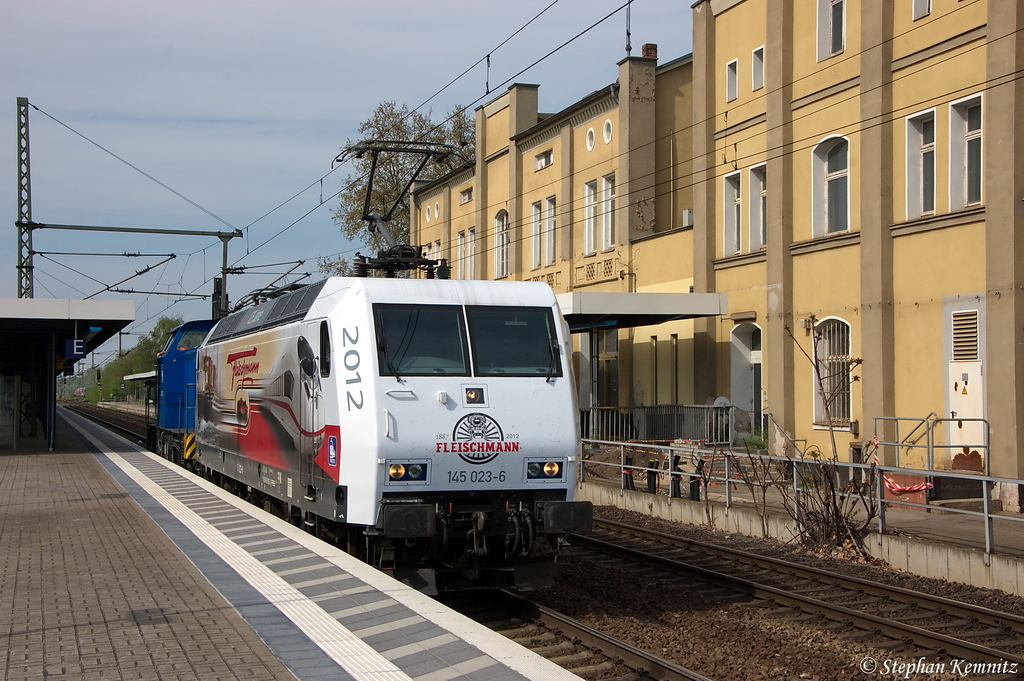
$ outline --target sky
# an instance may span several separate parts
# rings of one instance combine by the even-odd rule
[[[362,246],[346,240],[331,218],[335,197],[352,168],[331,164],[341,149],[359,139],[358,127],[381,102],[391,100],[432,113],[436,121],[459,105],[472,109],[494,98],[514,82],[539,84],[540,111],[556,112],[617,79],[617,62],[626,56],[626,0],[522,0],[506,3],[472,0],[351,2],[347,0],[178,0],[169,3],[126,0],[36,0],[0,3],[0,127],[9,131],[0,149],[0,216],[7,216],[6,237],[0,237],[0,297],[17,297],[17,97],[30,100],[31,217],[35,223],[225,232],[240,228],[245,236],[229,241],[228,264],[248,271],[227,280],[231,301],[266,285],[302,259],[296,271],[318,281],[317,256],[353,256]],[[163,316],[209,317],[211,301],[182,297],[180,293],[209,294],[222,261],[222,242],[211,236],[169,236],[33,229],[35,298],[133,299],[137,318],[120,341],[128,349]],[[660,64],[691,52],[691,0],[632,0],[628,10],[632,54],[639,57],[643,43],[658,43]],[[115,287],[173,295],[98,292],[149,267],[149,271]],[[96,365],[116,356],[117,340],[96,351]],[[136,257],[99,255],[139,253]]]

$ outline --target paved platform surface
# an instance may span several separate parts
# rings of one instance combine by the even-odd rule
[[[60,410],[56,452],[46,452],[42,442],[22,442],[17,453],[0,450],[0,636],[3,679],[168,680],[255,679],[445,681],[452,679],[506,681],[579,678],[292,526],[64,410]]]

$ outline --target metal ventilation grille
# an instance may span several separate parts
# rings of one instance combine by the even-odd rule
[[[952,313],[952,361],[977,361],[979,357],[979,337],[978,310],[958,312]]]

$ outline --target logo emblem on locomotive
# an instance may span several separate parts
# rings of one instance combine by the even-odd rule
[[[491,462],[502,452],[519,452],[519,442],[506,442],[500,425],[491,417],[480,413],[472,413],[461,418],[455,425],[451,443],[437,442],[437,452],[456,452],[467,463],[479,465]]]

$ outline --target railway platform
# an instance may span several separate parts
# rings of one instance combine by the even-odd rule
[[[423,681],[469,680],[576,679],[571,673],[275,517],[63,409],[58,409],[56,450],[24,442],[17,452],[0,451],[0,556],[0,633],[8,654],[0,657],[3,678],[9,681],[46,678],[172,680],[261,679]]]

